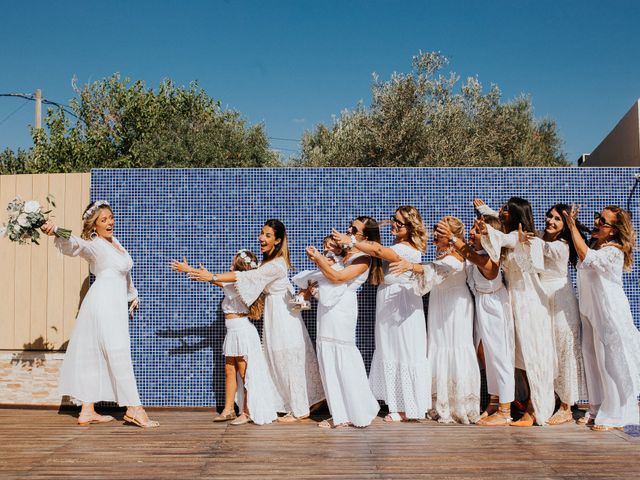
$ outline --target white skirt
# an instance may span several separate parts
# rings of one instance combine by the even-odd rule
[[[277,417],[276,397],[275,388],[264,355],[257,330],[247,317],[224,320],[227,331],[223,346],[223,351],[225,356],[243,357],[247,364],[244,383],[238,374],[238,385],[236,397],[236,402],[241,410],[244,402],[244,388],[247,392],[247,404],[249,415],[253,422],[259,425],[273,422]]]

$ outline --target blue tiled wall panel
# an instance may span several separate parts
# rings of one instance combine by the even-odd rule
[[[241,248],[259,251],[257,238],[264,220],[277,217],[287,225],[293,262],[297,270],[311,267],[304,254],[304,246],[320,245],[322,237],[334,227],[344,230],[353,216],[365,215],[387,220],[397,206],[408,204],[417,206],[429,227],[444,215],[456,215],[469,227],[473,219],[472,199],[478,196],[497,209],[512,195],[522,196],[532,202],[538,228],[543,228],[545,210],[557,201],[582,205],[582,219],[590,225],[593,212],[609,204],[629,205],[638,219],[638,198],[629,198],[637,169],[614,168],[432,169],[334,169],[283,169],[93,170],[91,184],[91,199],[107,199],[112,203],[117,217],[116,235],[134,258],[133,276],[141,297],[141,309],[130,326],[134,366],[142,399],[145,405],[180,406],[209,406],[223,403],[224,378],[221,348],[224,336],[224,322],[219,308],[221,292],[210,285],[192,282],[168,269],[168,260],[185,256],[194,264],[201,263],[214,272],[226,271],[235,252]],[[360,293],[358,345],[368,366],[374,349],[375,289],[366,285]],[[638,286],[638,266],[623,278],[637,326],[640,319],[640,290]],[[310,333],[315,337],[315,317],[313,311],[304,315]],[[424,260],[433,260],[434,249],[430,246]],[[382,238],[388,243],[392,240],[386,229]]]

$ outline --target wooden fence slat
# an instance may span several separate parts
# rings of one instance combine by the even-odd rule
[[[52,348],[59,349],[65,341],[64,322],[64,256],[55,248],[53,238],[50,237],[47,244],[48,253],[47,260],[47,320],[46,341]],[[48,176],[49,193],[53,195],[57,206],[54,210],[54,216],[53,221],[60,226],[66,227],[64,206],[65,200],[65,174],[52,174]]]
[[[47,349],[47,345],[46,341],[47,335],[47,275],[45,275],[48,264],[47,260],[48,256],[48,237],[42,233],[40,245],[34,245],[31,249],[31,314],[30,337],[30,348],[38,350]],[[48,175],[32,175],[33,193],[32,198],[40,202],[44,209],[48,210],[48,205],[46,201],[49,186]]]
[[[14,345],[15,321],[15,281],[14,277],[15,265],[15,244],[11,242],[8,239],[4,238],[0,240],[0,349],[12,349]],[[16,179],[16,175],[2,175],[0,178],[0,207],[2,211],[2,219],[0,223],[6,222],[6,214],[5,209],[8,203],[15,197]]]
[[[31,257],[32,245],[16,245],[15,266],[14,272],[15,278],[15,315],[14,348],[29,348],[30,340],[31,300]],[[16,178],[16,194],[21,196],[25,200],[31,200],[33,192],[33,184],[31,175],[18,175]]]
[[[64,257],[64,303],[63,310],[64,334],[65,342],[70,337],[79,307],[82,282],[81,275],[81,264],[84,260],[78,258]],[[82,199],[82,174],[65,174],[65,194],[64,198],[65,226],[71,229],[78,235],[81,233],[82,227],[82,219],[81,219],[83,208],[80,204]]]

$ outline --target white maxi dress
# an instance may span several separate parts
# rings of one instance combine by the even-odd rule
[[[377,415],[380,407],[370,388],[362,356],[356,345],[356,330],[358,311],[357,290],[367,280],[369,269],[351,281],[344,283],[346,287],[336,300],[334,295],[338,292],[334,289],[325,289],[330,282],[326,279],[319,281],[318,326],[318,332],[316,343],[321,375],[328,405],[334,424],[350,423],[357,427],[367,427]],[[364,255],[357,252],[343,264],[346,268],[357,258]]]
[[[429,330],[428,345],[428,359],[432,372],[433,408],[437,415],[437,420],[442,423],[475,423],[479,419],[481,378],[475,347],[473,334],[474,326],[474,301],[468,287],[465,263],[450,255],[439,260],[423,265],[424,273],[416,276],[416,292],[422,295],[430,292],[427,322]]]
[[[69,239],[55,238],[54,244],[65,256],[80,256],[87,261],[95,280],[89,289],[81,305],[60,372],[58,391],[60,395],[69,395],[74,403],[116,402],[121,406],[137,406],[141,404],[132,363],[129,330],[128,302],[135,300],[138,295],[131,278],[132,259],[115,238],[114,242],[122,251],[100,237],[89,241],[73,236]]]
[[[299,312],[292,311],[288,302],[292,299],[293,287],[289,281],[287,274],[287,267],[284,258],[276,258],[255,269],[236,273],[236,288],[245,305],[252,305],[262,292],[266,293],[264,313],[263,345],[267,362],[278,394],[278,412],[291,413],[297,417],[309,415],[309,407],[325,398],[316,355],[310,337]]]
[[[486,279],[477,266],[467,262],[467,282],[475,298],[476,332],[477,342],[483,345],[488,394],[499,396],[499,403],[509,403],[514,400],[515,390],[515,350],[514,327],[511,304],[507,290],[503,282],[502,270],[493,280]]]
[[[501,263],[505,275],[513,312],[515,331],[515,367],[526,371],[529,386],[530,396],[537,425],[544,425],[553,413],[555,405],[554,384],[554,377],[556,357],[551,318],[548,309],[548,300],[540,281],[538,273],[544,270],[543,243],[539,238],[531,238],[528,250],[519,242],[517,230],[506,234],[487,225],[488,233],[481,238],[482,245],[493,261],[500,261],[502,249],[506,249]]]
[[[371,389],[376,399],[384,401],[388,406],[390,413],[405,412],[406,418],[417,419],[424,418],[431,405],[430,370],[427,355],[427,334],[422,297],[414,291],[410,271],[400,275],[390,273],[386,264],[384,283],[378,286],[376,302],[375,347],[369,377]],[[421,252],[407,245],[395,243],[391,248],[403,259],[413,263],[421,263]]]
[[[570,252],[568,244],[563,239],[551,242],[543,242],[544,268],[539,275],[542,286],[548,298],[548,304],[552,322],[557,361],[554,383],[555,392],[563,403],[572,406],[579,400],[586,400],[586,393],[581,343],[582,332],[578,301],[571,282],[568,271],[569,257]]]
[[[589,417],[595,418],[595,424],[616,427],[640,423],[637,396],[640,392],[640,333],[634,324],[629,302],[623,289],[622,276],[624,258],[621,250],[614,246],[606,246],[596,250],[589,249],[584,259],[578,262],[577,273],[580,311],[582,315],[583,327],[583,352],[590,405]]]

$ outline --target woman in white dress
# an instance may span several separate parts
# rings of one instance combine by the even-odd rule
[[[315,247],[307,247],[307,255],[318,267],[325,278],[319,280],[317,289],[319,298],[317,317],[318,329],[316,343],[321,375],[328,405],[332,418],[319,423],[318,427],[335,428],[350,425],[361,427],[367,427],[378,414],[379,404],[370,389],[362,356],[356,345],[356,330],[358,311],[357,290],[368,278],[371,258],[359,252],[351,250],[344,256],[342,263],[344,268],[337,270],[325,256],[320,254]],[[367,229],[364,222],[356,220],[351,223],[354,234],[360,233],[373,240],[379,240],[379,231],[375,228],[377,236],[370,237],[372,228]],[[325,289],[325,283],[342,285],[346,287],[341,291]],[[326,294],[335,298],[325,298]]]
[[[114,417],[96,414],[94,404],[99,401],[114,402],[127,407],[124,420],[144,428],[160,426],[157,421],[150,420],[141,404],[132,365],[128,318],[139,306],[138,294],[131,279],[132,258],[113,235],[115,217],[108,202],[100,200],[89,205],[83,214],[83,230],[80,237],[72,236],[68,239],[55,237],[55,245],[64,255],[81,257],[89,262],[90,271],[96,277],[81,305],[61,369],[58,390],[61,395],[68,395],[76,403],[82,404],[78,422],[79,426],[111,421]],[[42,226],[42,232],[52,236],[57,228],[51,221]]]
[[[382,400],[388,405],[389,413],[383,420],[389,422],[424,418],[430,406],[430,373],[427,357],[427,333],[422,298],[414,290],[409,274],[397,275],[388,272],[388,263],[403,260],[418,264],[426,247],[426,230],[418,210],[412,206],[400,206],[391,218],[391,233],[396,238],[392,247],[384,247],[377,241],[354,234],[350,237],[334,232],[336,240],[348,244],[352,248],[385,262],[384,277],[372,283],[379,283],[376,301],[375,346],[369,377],[369,382],[376,399]]]
[[[545,229],[543,235],[544,270],[540,272],[540,279],[549,302],[549,311],[551,315],[557,359],[557,366],[554,382],[555,391],[561,402],[560,407],[548,421],[548,425],[556,425],[568,422],[573,420],[571,408],[580,399],[586,400],[584,369],[581,345],[582,339],[580,314],[577,300],[568,271],[568,264],[576,265],[577,255],[568,226],[564,220],[564,213],[570,214],[570,205],[560,203],[548,208],[545,217]],[[575,222],[581,232],[588,229],[577,222]]]
[[[509,295],[504,284],[499,262],[495,262],[482,250],[481,237],[478,231],[478,221],[470,230],[468,245],[461,237],[454,236],[447,223],[439,222],[437,230],[467,261],[467,283],[475,298],[476,330],[476,342],[483,351],[488,392],[490,396],[490,402],[477,424],[489,426],[508,425],[511,421],[511,403],[514,399],[515,389],[514,366],[515,344],[512,311]],[[501,228],[498,218],[488,217],[484,220],[495,228]]]
[[[290,267],[288,244],[285,226],[279,220],[271,219],[264,224],[259,238],[263,261],[257,269],[240,272],[233,271],[219,274],[213,274],[203,268],[189,274],[190,278],[209,282],[234,283],[243,302],[247,305],[252,305],[264,291],[265,295],[263,344],[269,369],[279,397],[278,411],[287,414],[277,420],[283,422],[296,422],[309,416],[311,406],[324,400],[324,394],[317,359],[308,333],[299,312],[292,309],[290,305],[293,289],[287,274]]]
[[[528,427],[534,424],[544,425],[553,414],[555,401],[554,396],[554,375],[556,359],[551,318],[548,309],[548,301],[539,277],[539,272],[544,271],[543,241],[535,236],[535,229],[531,207],[528,201],[518,197],[513,197],[498,211],[503,228],[502,232],[480,221],[479,226],[482,235],[481,242],[484,249],[495,262],[500,260],[504,271],[511,300],[515,327],[515,366],[526,373],[526,379],[529,389],[529,398],[525,414],[517,421],[511,423],[512,426]]]
[[[622,272],[631,270],[636,237],[629,213],[618,206],[608,206],[596,215],[590,246],[584,241],[576,224],[577,208],[564,217],[571,231],[578,258],[577,277],[580,310],[583,323],[583,342],[582,346],[590,407],[587,419],[593,430],[604,431],[614,428],[621,429],[626,425],[640,423],[637,397],[640,392],[640,333],[634,324],[629,302],[623,289]]]
[[[236,426],[252,422],[259,425],[268,424],[277,419],[276,392],[268,369],[257,329],[250,320],[260,320],[264,309],[264,299],[261,295],[251,306],[247,306],[240,297],[233,283],[225,283],[215,282],[214,285],[223,288],[224,294],[221,306],[225,319],[226,333],[223,345],[223,353],[225,357],[225,406],[222,412],[213,419],[214,423],[231,420],[230,424]],[[254,253],[247,250],[240,250],[232,260],[231,271],[239,272],[258,268],[258,262]],[[181,262],[173,260],[170,265],[171,270],[188,273],[198,270],[189,265],[185,259]],[[236,418],[234,407],[234,400],[238,404],[241,414]]]
[[[414,263],[404,260],[391,264],[391,273],[400,274],[408,271],[413,272],[416,292],[422,296],[430,291],[428,313],[428,363],[432,373],[433,409],[429,415],[442,423],[477,423],[480,413],[480,374],[473,337],[474,313],[474,302],[466,282],[466,272],[464,259],[455,249],[448,239],[434,230],[433,241],[437,249],[436,260],[425,264]],[[448,216],[442,219],[456,238],[464,238],[464,226],[460,220],[454,217]]]

